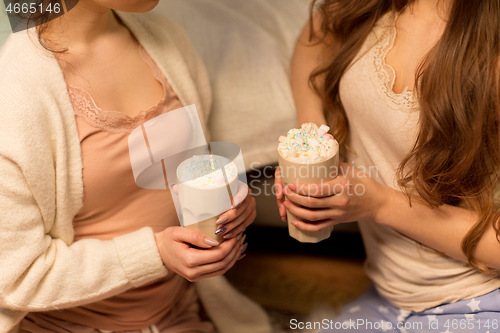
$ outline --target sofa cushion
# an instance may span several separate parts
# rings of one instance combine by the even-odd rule
[[[296,125],[295,111],[290,84],[290,61],[296,39],[308,18],[308,0],[167,0],[161,2],[155,10],[175,20],[186,30],[199,54],[207,66],[213,90],[213,105],[209,125],[213,141],[233,142],[241,146],[247,170],[277,162],[277,138]]]

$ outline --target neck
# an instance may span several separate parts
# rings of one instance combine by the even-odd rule
[[[121,25],[111,10],[87,1],[80,1],[72,10],[54,21],[54,23],[50,23],[46,33],[48,38],[52,43],[56,43],[59,48],[70,48],[74,47],[81,48],[89,47],[102,37],[119,29]]]
[[[428,21],[446,21],[449,16],[450,10],[451,10],[452,0],[417,0],[412,3],[410,7],[413,14],[421,17]]]

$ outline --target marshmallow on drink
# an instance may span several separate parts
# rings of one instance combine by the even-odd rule
[[[326,133],[331,129],[327,125],[322,125],[318,128],[317,124],[311,123],[303,123],[300,129],[291,129],[288,133],[286,137],[280,137],[280,143],[278,148],[280,155],[290,161],[298,163],[303,163],[312,161],[317,162],[325,161],[338,153],[339,147],[338,142],[334,139],[332,135]]]
[[[319,187],[324,183],[336,177],[338,173],[339,155],[339,145],[332,135],[326,133],[331,129],[325,125],[318,126],[313,123],[303,123],[300,129],[291,129],[288,133],[286,137],[282,136],[279,138],[279,142],[278,150],[279,154],[280,174],[284,186],[294,183],[309,184],[318,184]],[[326,228],[318,232],[302,231],[290,223],[298,219],[288,211],[287,212],[288,223],[290,236],[302,242],[316,243],[329,237],[333,227]]]

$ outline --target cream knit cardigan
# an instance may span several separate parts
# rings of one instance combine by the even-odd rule
[[[29,312],[41,311],[72,307],[91,303],[149,283],[166,275],[167,271],[160,258],[151,228],[145,228],[109,241],[85,239],[73,243],[74,231],[72,225],[73,218],[82,206],[83,193],[81,153],[74,113],[60,66],[52,54],[41,47],[33,30],[12,34],[0,52],[0,332],[16,331],[16,325]],[[209,82],[205,69],[182,29],[164,17],[150,14],[133,14],[117,13],[161,68],[183,104],[197,106],[203,125],[207,122],[211,103]],[[222,276],[195,283],[207,312],[221,333],[271,333],[267,317],[262,309],[232,288]]]

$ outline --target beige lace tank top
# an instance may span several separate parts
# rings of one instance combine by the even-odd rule
[[[396,182],[396,170],[415,142],[418,128],[419,110],[418,102],[412,92],[407,90],[400,94],[393,93],[393,89],[396,73],[385,61],[386,55],[393,45],[396,35],[395,20],[397,15],[389,13],[382,18],[366,41],[355,62],[345,73],[340,84],[340,96],[350,124],[350,132],[348,143],[354,152],[347,152],[347,162],[352,163],[383,184],[399,189]],[[411,239],[390,228],[368,222],[360,221],[359,223],[367,254],[365,269],[380,294],[397,307],[417,311],[462,299],[470,298],[482,295],[500,287],[500,278],[482,274],[475,271],[465,263],[437,253],[428,247],[420,245]]]

